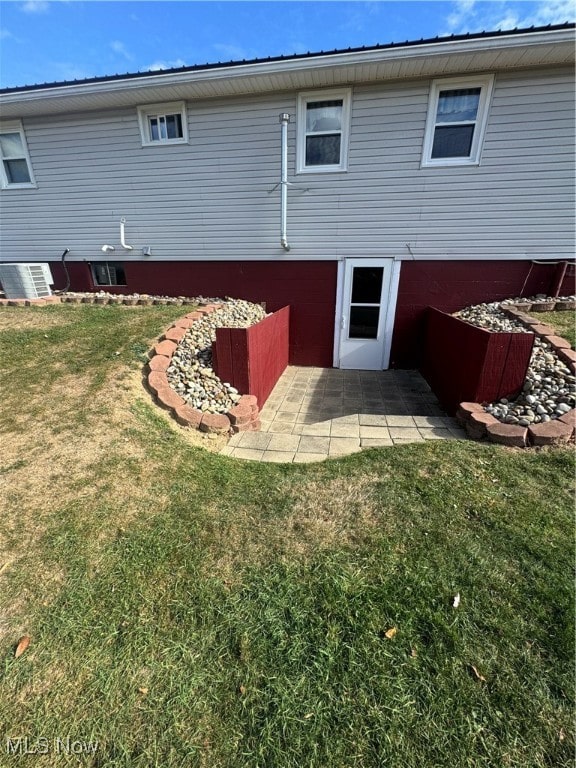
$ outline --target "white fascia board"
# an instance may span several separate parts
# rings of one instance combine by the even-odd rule
[[[321,54],[292,60],[216,66],[210,69],[177,73],[169,72],[142,77],[127,76],[123,78],[94,83],[74,83],[5,94],[0,97],[0,103],[6,106],[34,102],[47,102],[68,96],[80,97],[101,95],[132,91],[136,97],[139,91],[165,86],[192,85],[196,83],[216,83],[263,76],[305,73],[313,70],[419,59],[429,60],[461,54],[475,55],[496,50],[530,49],[536,46],[552,46],[558,43],[574,43],[574,31],[570,29],[466,40],[454,41],[449,39],[432,43],[374,50]],[[426,66],[421,76],[426,76]],[[552,55],[550,63],[556,63]]]

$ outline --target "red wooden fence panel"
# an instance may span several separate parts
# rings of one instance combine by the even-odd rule
[[[454,412],[460,402],[492,402],[504,397],[510,398],[517,395],[524,382],[531,355],[534,338],[533,334],[521,333],[492,333],[472,325],[430,306],[427,311],[424,356],[421,371],[442,405],[450,412]]]
[[[220,379],[231,384],[242,394],[251,394],[257,397],[259,409],[262,408],[274,386],[288,364],[290,308],[286,306],[249,328],[217,328],[216,333],[216,340],[213,344],[213,367]]]

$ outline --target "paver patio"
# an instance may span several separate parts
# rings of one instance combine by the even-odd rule
[[[454,419],[444,412],[424,379],[415,371],[398,370],[378,371],[356,371],[289,366],[281,377],[261,412],[262,432],[244,432],[234,435],[221,453],[237,458],[275,462],[311,462],[354,453],[366,448],[445,439],[466,439],[467,435]]]

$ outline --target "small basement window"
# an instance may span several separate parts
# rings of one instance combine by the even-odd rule
[[[142,141],[143,146],[188,143],[188,135],[185,102],[173,102],[167,103],[144,106],[138,108],[138,115]]]
[[[1,188],[28,188],[36,186],[34,179],[23,126],[20,121],[4,122],[0,126]]]
[[[479,164],[483,138],[487,120],[488,110],[493,83],[493,76],[434,80],[431,90],[423,154],[422,166],[440,166],[470,164]]]
[[[96,286],[126,285],[125,273],[123,264],[119,262],[93,262],[91,266],[93,281]]]
[[[348,141],[349,134],[351,93],[349,89],[334,91],[324,91],[301,93],[298,98],[297,153],[297,172],[345,171],[347,167]]]

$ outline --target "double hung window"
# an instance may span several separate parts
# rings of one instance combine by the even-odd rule
[[[433,81],[431,90],[424,147],[422,166],[474,164],[479,164],[484,131],[487,120],[488,109],[494,77],[488,76]]]
[[[1,184],[3,188],[21,188],[34,187],[35,183],[23,127],[20,121],[1,123],[0,129]]]
[[[323,91],[299,94],[298,105],[297,171],[302,172],[346,171],[347,159],[350,116],[350,91],[346,89],[335,91]]]

